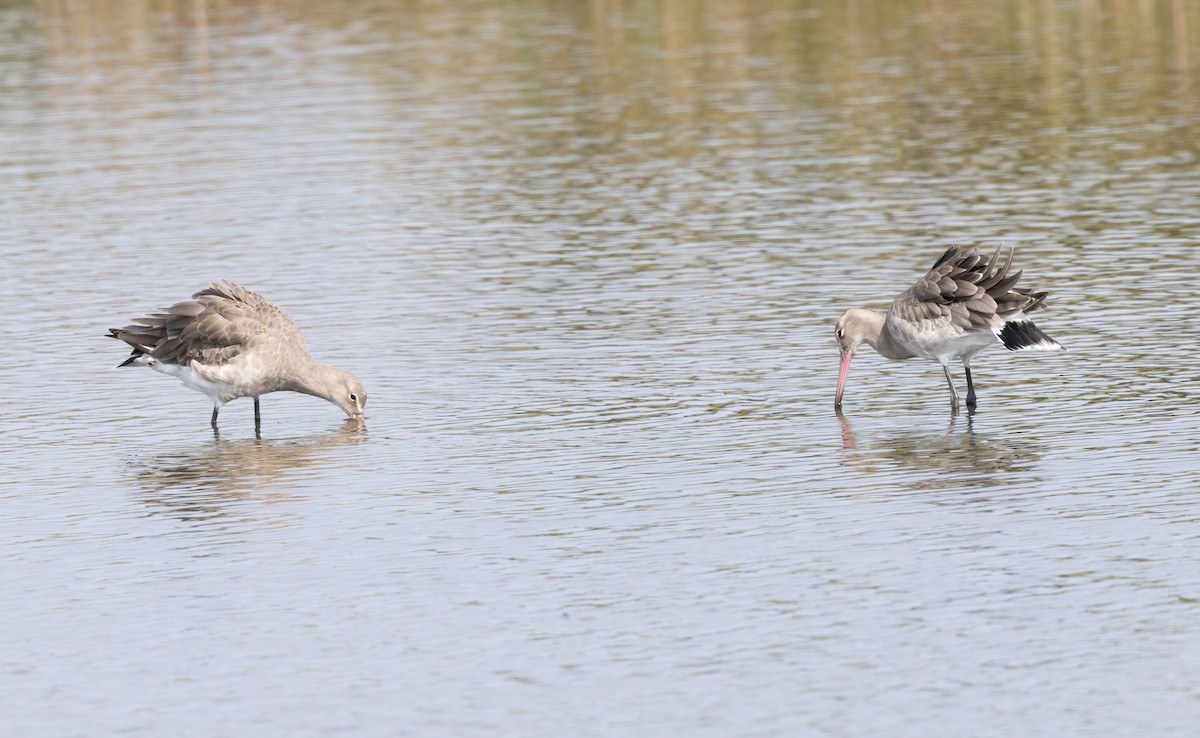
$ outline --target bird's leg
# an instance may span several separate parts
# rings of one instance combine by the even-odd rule
[[[219,406],[214,406],[212,414],[210,423],[213,428],[217,428],[217,422],[219,410]]]
[[[974,408],[977,403],[975,389],[973,385],[971,369],[968,362],[964,361],[964,365],[965,373],[968,389],[966,400],[966,404],[968,408]]]
[[[959,398],[952,380],[948,365],[943,364],[943,367],[947,383],[949,389],[951,394],[951,403],[952,409],[957,410],[959,407]]]
[[[255,428],[256,430],[260,429],[261,423],[261,419],[259,397],[255,396],[254,398],[254,412]]]

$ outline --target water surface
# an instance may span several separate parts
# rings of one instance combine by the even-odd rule
[[[1196,369],[1188,354],[1200,337],[1199,11],[1193,3],[710,2],[381,4],[13,2],[0,7],[0,339],[8,348],[1,366],[0,539],[4,558],[0,711],[12,735],[358,734],[1191,736],[1200,713]],[[294,314],[317,358],[354,370],[371,389],[366,428],[344,424],[336,408],[304,396],[265,396],[263,437],[255,438],[249,401],[227,405],[214,437],[206,399],[151,371],[110,369],[125,353],[103,332],[225,276],[266,294]],[[1071,350],[1062,354],[990,352],[975,359],[980,411],[951,416],[939,368],[862,353],[854,363],[843,419],[831,410],[837,363],[832,321],[848,306],[883,307],[952,244],[994,246],[1014,246],[1027,284],[1054,293],[1038,324]]]

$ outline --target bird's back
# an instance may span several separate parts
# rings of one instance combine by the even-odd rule
[[[928,272],[911,287],[896,298],[889,310],[886,326],[896,339],[915,353],[936,358],[943,354],[953,355],[970,354],[997,340],[1006,323],[1042,308],[1047,294],[1014,287],[1023,273],[1008,274],[1012,259],[1011,250],[1004,263],[998,263],[999,248],[990,258],[971,248],[964,251],[955,246],[943,253]]]
[[[299,328],[286,313],[268,299],[227,280],[221,280],[194,294],[192,299],[148,315],[121,329],[110,329],[109,335],[125,342],[135,351],[161,362],[186,366],[196,363],[215,368],[225,366],[252,351],[267,360],[284,361],[291,357],[308,356]]]
[[[1041,309],[1047,293],[1015,288],[1022,271],[1008,275],[1012,257],[1011,251],[1004,264],[996,265],[999,248],[990,259],[973,248],[963,251],[956,246],[949,249],[938,259],[928,273],[895,299],[889,313],[911,325],[936,324],[961,332],[994,331],[1011,317]]]

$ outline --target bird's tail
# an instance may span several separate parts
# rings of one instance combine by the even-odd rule
[[[1011,351],[1028,350],[1067,350],[1056,341],[1043,332],[1031,321],[1027,319],[1007,321],[997,335],[1007,349]]]
[[[113,368],[119,368],[139,363],[144,363],[139,361],[144,355],[142,351],[135,350],[126,360],[119,364]]]
[[[131,355],[124,361],[113,368],[119,368],[131,365],[149,365],[149,361],[143,358],[149,353],[149,348],[140,340],[148,337],[153,338],[144,334],[147,329],[137,326],[130,326],[124,329],[111,328],[105,336],[123,341],[132,349]]]

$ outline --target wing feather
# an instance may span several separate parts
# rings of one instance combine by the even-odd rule
[[[998,247],[989,259],[974,248],[963,250],[956,246],[950,248],[940,256],[931,269],[895,300],[890,312],[914,325],[948,321],[964,332],[998,327],[997,318],[1002,320],[1021,312],[1028,313],[1042,308],[1048,293],[1016,288],[1023,271],[1009,274],[1014,252],[1009,250],[1003,262],[999,261],[1002,248]]]
[[[267,299],[232,282],[223,280],[195,293],[192,300],[184,301],[150,314],[121,329],[110,329],[108,336],[124,341],[136,352],[147,354],[160,361],[185,365],[195,362],[219,367],[233,360],[269,333],[272,342],[282,346],[290,343],[297,350],[306,351],[299,329],[287,314]]]

